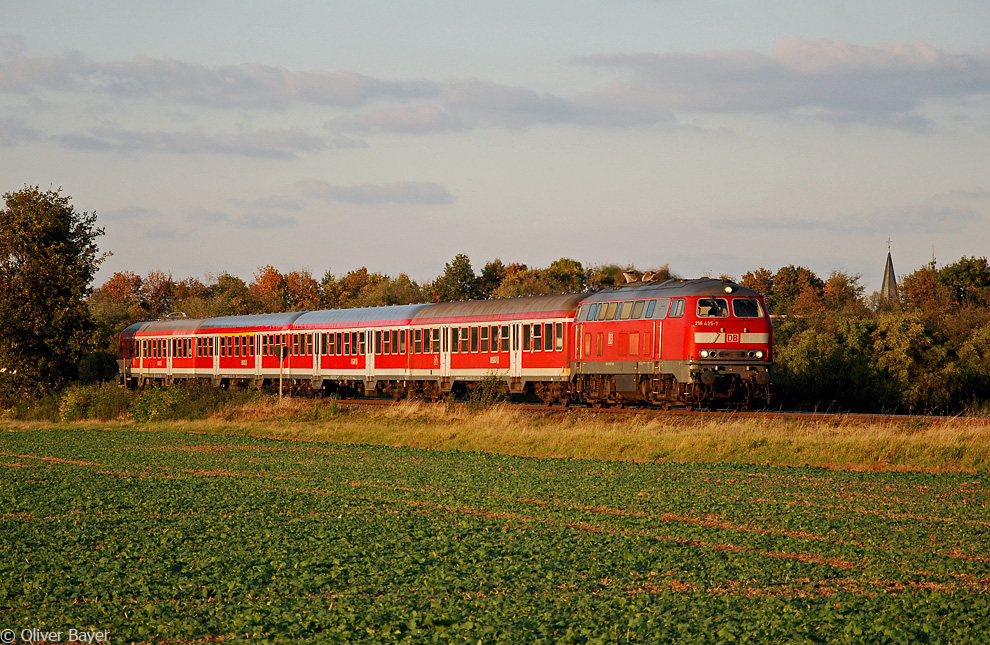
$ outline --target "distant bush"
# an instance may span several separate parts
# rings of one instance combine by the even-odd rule
[[[124,417],[129,413],[129,409],[134,397],[132,393],[114,384],[105,383],[87,386],[73,385],[63,391],[59,403],[59,421],[72,421],[88,419],[93,419],[105,421]]]
[[[133,403],[132,410],[135,420],[143,422],[155,420],[164,420],[180,418],[179,412],[181,405],[187,401],[188,395],[184,388],[174,387],[164,387],[154,386],[140,392]]]

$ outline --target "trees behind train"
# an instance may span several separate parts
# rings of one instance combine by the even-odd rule
[[[23,394],[36,394],[61,385],[75,376],[79,362],[88,350],[94,330],[85,299],[97,270],[105,256],[100,254],[95,241],[104,231],[96,227],[96,214],[77,212],[60,189],[43,191],[38,187],[25,186],[22,190],[4,194],[6,208],[0,211],[0,398]]]

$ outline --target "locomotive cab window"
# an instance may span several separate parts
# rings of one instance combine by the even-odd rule
[[[764,314],[761,306],[758,300],[754,298],[735,298],[732,302],[733,315],[738,318],[763,318]]]
[[[714,317],[721,318],[729,316],[729,311],[726,300],[722,298],[699,298],[697,305],[697,317]]]

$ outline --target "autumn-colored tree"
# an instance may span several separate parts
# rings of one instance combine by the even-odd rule
[[[806,302],[820,296],[825,283],[813,272],[805,267],[790,265],[779,269],[773,277],[771,299],[772,305],[770,310],[774,313],[787,313],[791,305],[803,291],[810,292],[803,300]]]
[[[248,285],[252,297],[256,303],[260,313],[271,313],[285,311],[288,305],[286,278],[276,269],[269,264],[255,271],[254,280]]]
[[[332,286],[332,292],[336,297],[336,308],[348,308],[364,306],[372,306],[376,301],[374,293],[379,285],[387,281],[387,277],[379,273],[370,273],[365,266],[349,272]],[[324,285],[324,295],[328,290],[326,285]]]
[[[307,311],[322,309],[322,302],[319,285],[308,270],[303,269],[286,273],[284,279],[286,304],[289,311]]]
[[[189,277],[176,284],[175,289],[175,299],[178,301],[183,301],[195,298],[206,299],[209,294],[209,289],[202,281],[194,277]]]
[[[567,258],[560,258],[552,263],[544,272],[544,279],[550,286],[553,293],[579,293],[585,289],[586,275],[581,263],[575,260]]]
[[[102,294],[108,302],[131,305],[132,304],[139,304],[144,300],[143,291],[143,279],[135,273],[130,271],[118,272],[113,274],[103,285],[94,291],[94,295],[98,292]]]
[[[246,283],[241,279],[224,271],[217,279],[216,283],[210,286],[211,301],[210,306],[210,316],[240,315],[257,312],[255,302]]]
[[[97,270],[105,256],[100,254],[95,239],[104,233],[96,224],[96,214],[77,212],[61,189],[44,191],[37,187],[25,186],[22,190],[4,194],[6,208],[0,211],[0,397],[39,392],[59,386],[75,375],[79,362],[91,347],[94,327],[85,299]]]
[[[504,279],[498,289],[494,293],[494,297],[501,298],[541,295],[546,295],[554,293],[554,286],[547,281],[541,270],[523,269],[512,273]]]
[[[905,306],[905,310],[909,312],[916,311],[920,312],[924,319],[931,324],[937,324],[949,314],[953,301],[953,294],[951,288],[943,283],[939,278],[938,271],[933,264],[929,264],[904,277],[901,282],[899,289],[901,299]]]
[[[756,270],[748,272],[743,275],[739,283],[742,286],[757,292],[763,296],[768,307],[773,311],[773,289],[774,285],[773,280],[774,276],[773,272],[768,269],[762,267]]]
[[[150,271],[143,283],[143,291],[145,299],[145,306],[151,318],[162,318],[172,313],[175,296],[175,290],[176,286],[172,278],[171,274],[167,274],[160,270]]]

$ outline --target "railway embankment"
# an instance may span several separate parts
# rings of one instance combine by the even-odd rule
[[[453,451],[473,451],[535,457],[593,459],[638,462],[716,462],[818,467],[848,470],[896,470],[942,472],[981,472],[990,470],[990,417],[915,417],[874,415],[696,414],[555,408],[539,412],[510,405],[473,406],[450,402],[355,405],[346,401],[279,398],[251,392],[185,391],[172,388],[134,393],[111,387],[77,392],[29,409],[3,411],[0,427],[9,431],[37,427],[121,428],[139,432],[151,429],[199,433],[261,436],[290,440],[394,446]]]

